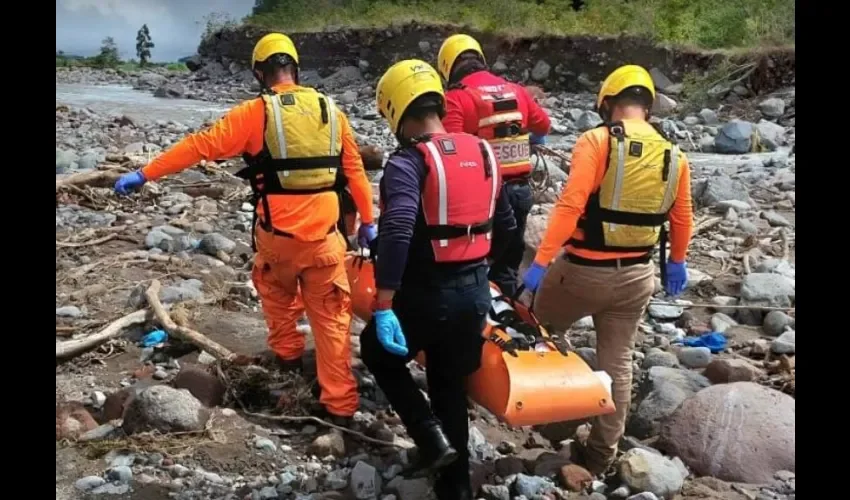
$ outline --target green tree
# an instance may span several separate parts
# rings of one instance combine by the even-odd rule
[[[116,67],[120,62],[117,45],[112,37],[107,37],[103,39],[99,54],[94,59],[95,65],[101,67]]]
[[[154,48],[155,44],[152,42],[149,30],[146,24],[144,24],[137,33],[136,44],[136,53],[139,59],[139,66],[144,67],[148,62],[151,56],[150,49]]]

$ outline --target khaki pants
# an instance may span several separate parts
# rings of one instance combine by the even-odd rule
[[[619,440],[623,436],[631,398],[632,376],[632,353],[638,324],[654,290],[654,266],[651,262],[618,268],[582,266],[559,257],[549,268],[535,298],[534,307],[537,318],[557,331],[566,331],[575,322],[585,316],[592,316],[597,336],[597,351],[598,369],[605,370],[613,380],[612,396],[617,410],[614,414],[599,417],[594,421],[586,449],[588,467],[600,472],[615,459]]]

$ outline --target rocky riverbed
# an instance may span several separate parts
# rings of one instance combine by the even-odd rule
[[[174,98],[227,102],[254,94],[251,78],[242,68],[207,65],[193,74],[57,69],[56,152],[57,498],[299,499],[424,500],[433,497],[427,479],[405,479],[401,473],[416,451],[359,358],[360,321],[354,321],[352,343],[362,402],[355,429],[387,445],[333,433],[314,422],[288,423],[248,413],[234,399],[236,381],[215,369],[215,357],[171,338],[161,344],[142,346],[143,337],[160,327],[155,321],[139,319],[119,336],[59,363],[58,350],[66,341],[86,339],[116,319],[145,306],[145,292],[154,280],[162,284],[158,297],[175,321],[238,353],[254,354],[264,350],[266,330],[251,281],[250,214],[247,186],[231,175],[242,161],[210,162],[148,186],[128,199],[114,196],[109,188],[120,173],[131,170],[221,113]],[[477,497],[489,500],[584,499],[793,499],[795,495],[795,251],[795,135],[793,87],[753,99],[741,89],[729,89],[721,106],[685,111],[687,103],[676,103],[676,84],[655,75],[665,95],[658,110],[660,123],[688,151],[692,166],[697,232],[691,247],[688,291],[674,304],[659,290],[641,325],[634,354],[635,397],[620,460],[602,481],[570,462],[574,443],[587,439],[589,423],[555,424],[538,428],[508,429],[481,407],[470,408],[474,484]],[[345,66],[323,76],[309,71],[303,78],[332,94],[348,113],[360,143],[391,151],[395,142],[374,109],[373,75],[363,66]],[[579,134],[598,123],[591,92],[573,94],[550,92],[539,97],[555,121],[548,146],[568,156]],[[567,177],[560,160],[544,154],[537,175],[537,203],[525,236],[530,259],[545,227],[547,214]],[[590,317],[571,327],[570,338],[579,355],[594,366],[596,338]],[[719,352],[679,344],[709,332],[722,333],[728,344]],[[144,91],[123,104],[98,105],[100,95],[116,95],[116,84]],[[241,400],[253,413],[274,409],[255,396]],[[153,94],[162,103],[182,103],[168,114],[147,101]],[[85,95],[76,100],[66,96],[86,85]],[[308,323],[301,324],[312,350]],[[315,372],[308,355],[305,371]],[[412,367],[423,385],[422,369]]]

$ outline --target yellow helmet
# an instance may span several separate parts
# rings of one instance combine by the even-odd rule
[[[424,61],[415,59],[410,59],[397,62],[387,70],[378,82],[376,90],[376,102],[379,113],[387,120],[393,133],[397,134],[402,117],[410,104],[416,99],[425,94],[436,93],[442,98],[444,94],[442,83],[439,76],[434,68]]]
[[[603,82],[597,98],[597,109],[599,109],[604,99],[608,97],[613,97],[619,94],[624,90],[630,87],[641,87],[646,88],[649,92],[653,101],[654,101],[656,93],[653,81],[649,73],[643,67],[635,65],[626,65],[618,68],[609,75]]]
[[[438,69],[443,78],[448,81],[453,66],[458,57],[463,53],[469,51],[475,51],[484,61],[485,59],[481,45],[475,39],[468,35],[462,34],[457,34],[449,37],[442,44],[438,53]]]
[[[256,63],[265,61],[271,56],[275,54],[284,54],[292,58],[297,65],[299,62],[298,54],[291,39],[287,36],[281,33],[270,33],[261,38],[256,44],[253,50],[252,57],[252,68]]]

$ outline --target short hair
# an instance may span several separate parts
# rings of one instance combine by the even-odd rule
[[[445,103],[443,97],[437,93],[431,92],[418,97],[407,107],[402,117],[402,121],[406,119],[422,120],[435,113],[441,120],[445,115]]]
[[[653,103],[653,98],[649,90],[641,86],[633,86],[625,89],[617,95],[609,98],[609,105],[613,107],[620,106],[641,106],[648,109],[652,107]]]
[[[459,55],[451,70],[449,81],[453,83],[458,81],[470,74],[479,71],[488,69],[485,63],[477,52],[470,50],[464,52]]]

